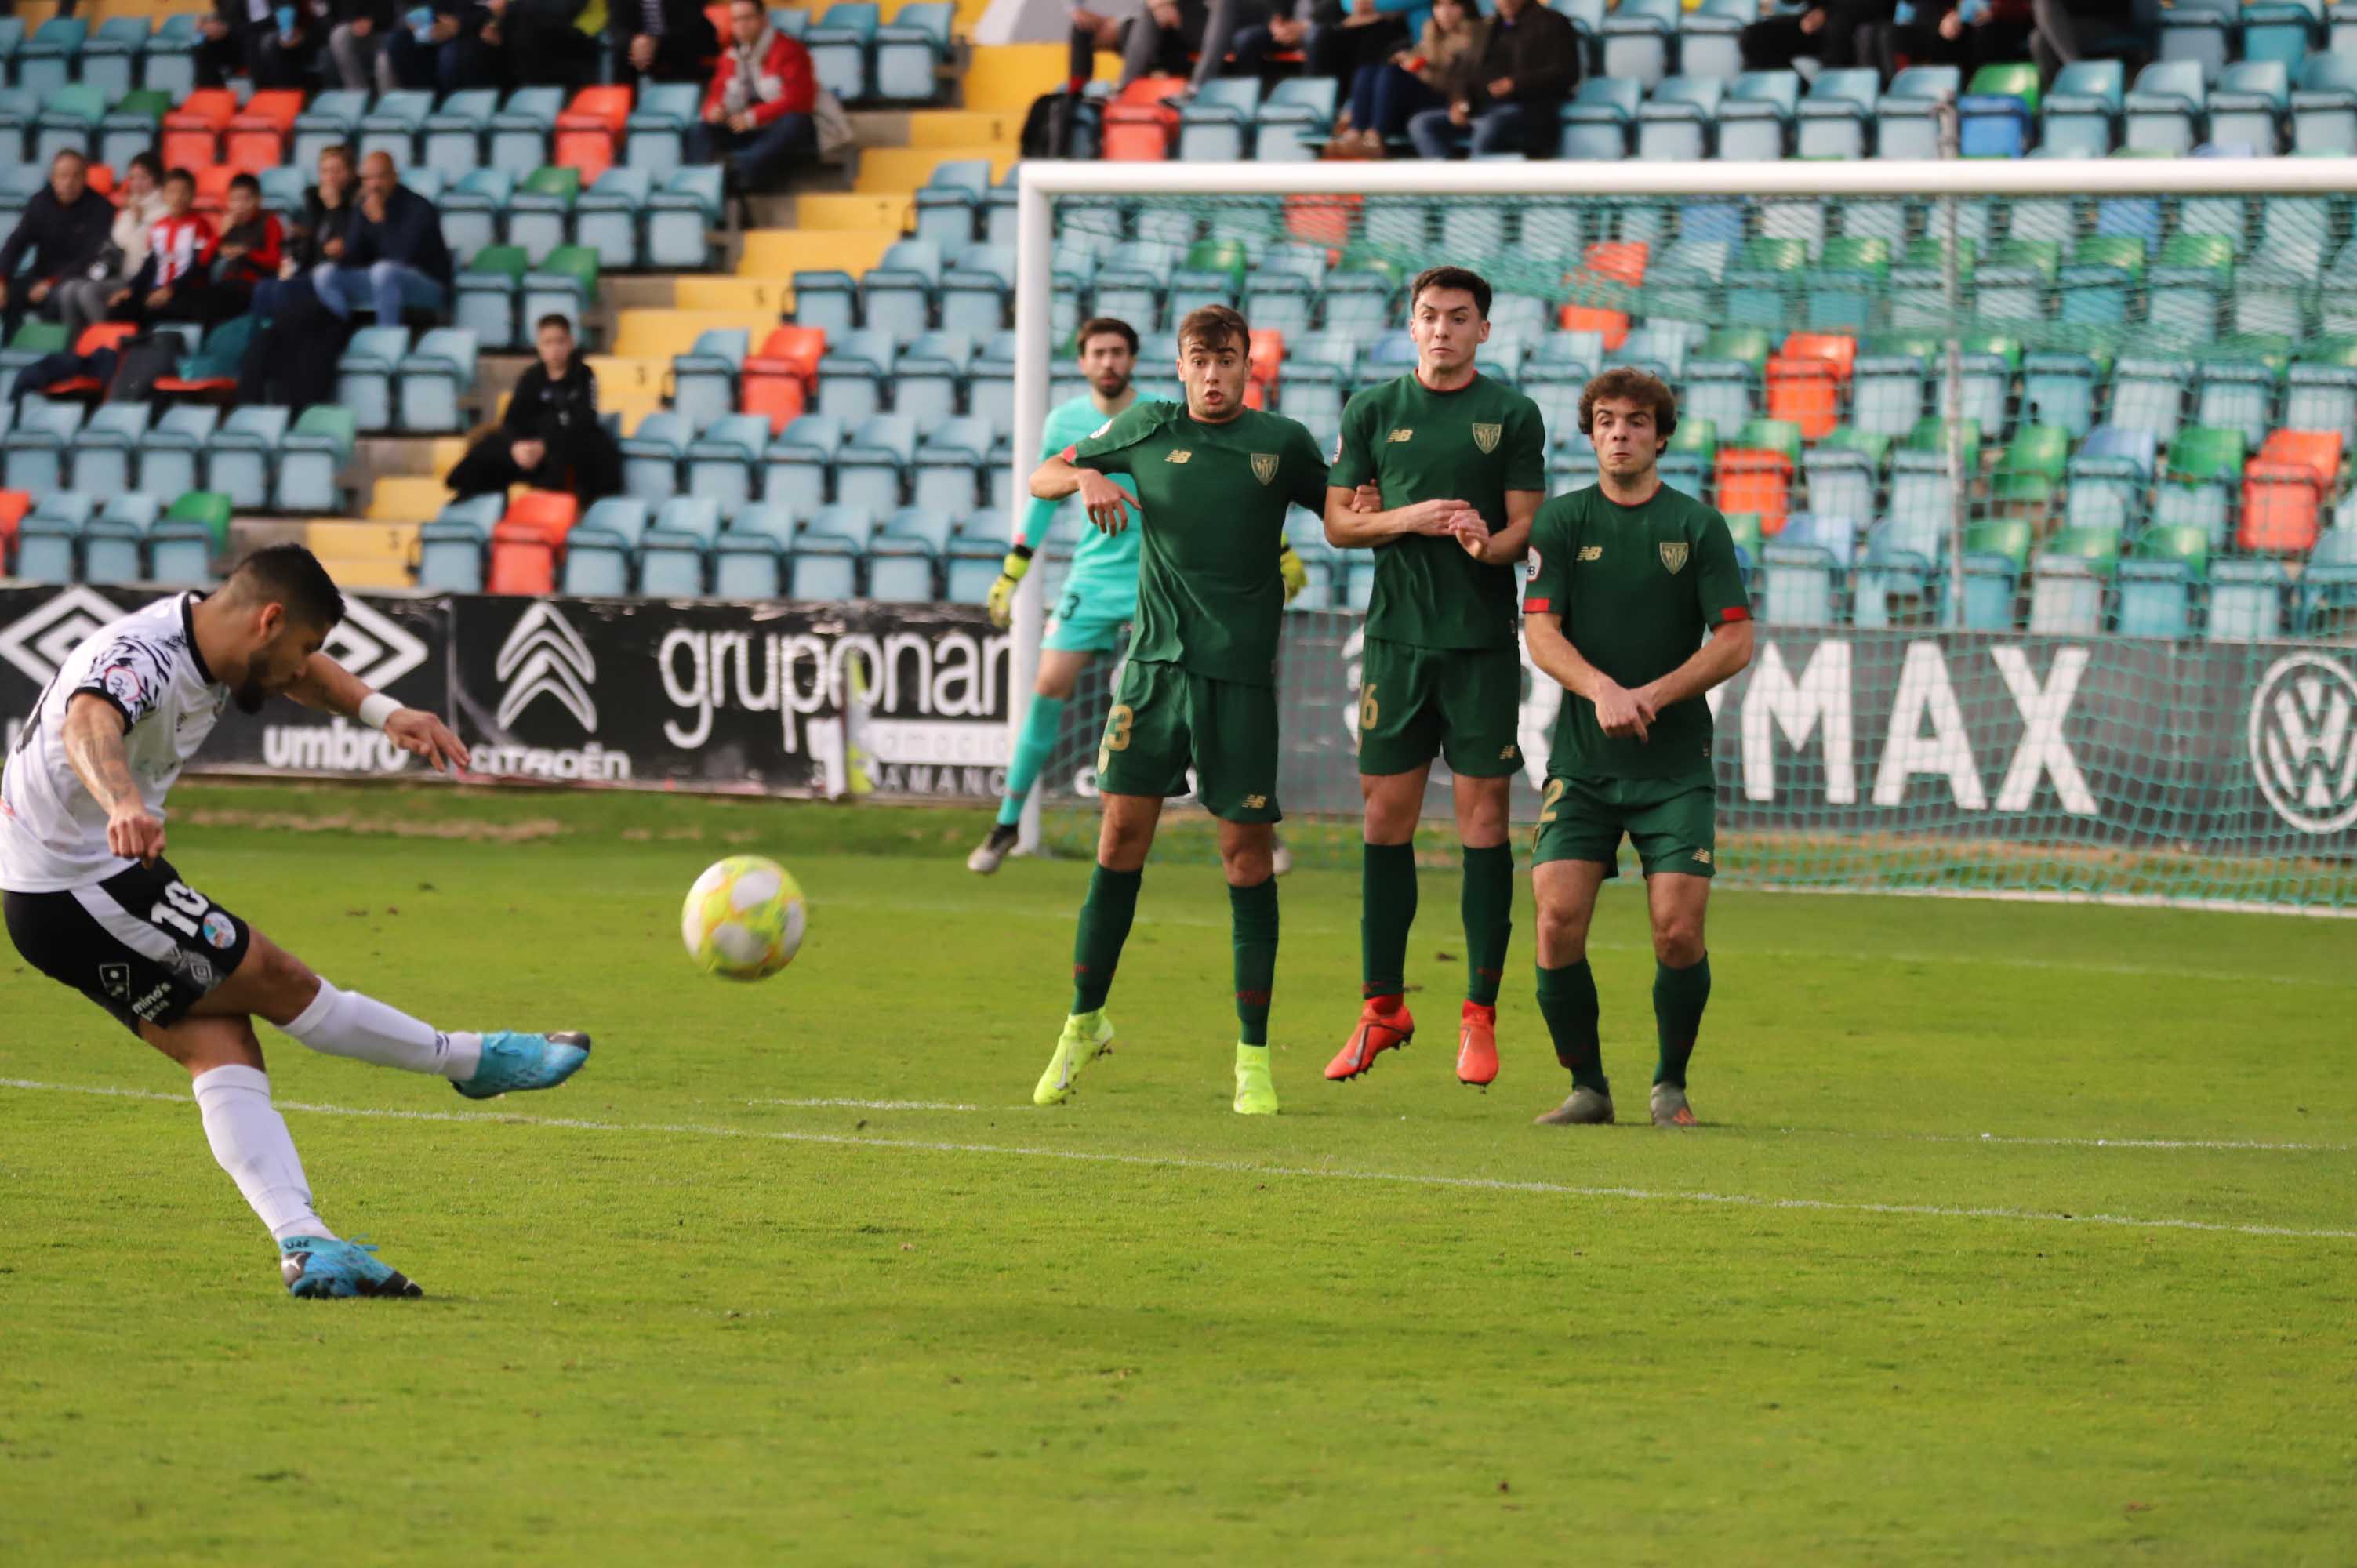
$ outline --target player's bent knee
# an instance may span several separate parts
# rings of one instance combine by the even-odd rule
[[[264,1070],[263,1053],[250,1019],[242,1016],[190,1016],[169,1027],[143,1025],[142,1036],[195,1077],[221,1066],[242,1066]]]
[[[298,1017],[317,995],[321,982],[303,961],[256,932],[245,958],[225,990],[231,992],[238,1005],[282,1027]]]
[[[1706,951],[1702,924],[1698,919],[1680,918],[1656,924],[1653,930],[1653,945],[1657,960],[1665,966],[1677,969],[1688,968],[1700,961]]]

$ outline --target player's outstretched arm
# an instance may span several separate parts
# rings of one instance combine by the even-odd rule
[[[1593,703],[1600,727],[1607,736],[1648,740],[1648,728],[1660,710],[1641,692],[1631,693],[1587,660],[1566,635],[1559,615],[1534,610],[1524,615],[1525,641],[1533,663],[1572,694]]]
[[[130,770],[124,739],[127,729],[124,714],[107,699],[87,693],[73,697],[63,721],[61,737],[70,763],[90,794],[108,813],[107,839],[111,854],[151,863],[163,853],[166,843],[165,824],[148,810]]]
[[[1466,526],[1483,527],[1477,512],[1461,499],[1431,499],[1388,510],[1364,511],[1357,510],[1354,489],[1329,484],[1327,489],[1324,520],[1328,542],[1337,548],[1369,548],[1407,534],[1447,536],[1461,534]]]
[[[1695,653],[1674,670],[1633,693],[1658,712],[1681,702],[1698,697],[1733,677],[1750,662],[1755,646],[1755,624],[1747,618],[1726,622],[1717,628]]]
[[[470,762],[469,750],[438,717],[422,710],[406,707],[373,690],[325,653],[313,653],[303,676],[286,691],[289,697],[302,705],[359,721],[382,730],[396,744],[440,771],[467,768]]]
[[[1091,523],[1107,534],[1118,533],[1126,526],[1130,510],[1142,510],[1135,498],[1099,471],[1073,464],[1060,454],[1045,459],[1034,472],[1029,482],[1030,493],[1039,499],[1056,501],[1079,492]]]

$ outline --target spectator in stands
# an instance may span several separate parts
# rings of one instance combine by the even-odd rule
[[[256,89],[308,89],[315,76],[314,67],[328,37],[329,22],[326,0],[274,0],[268,21],[258,28],[251,71]]]
[[[1206,0],[1147,0],[1141,13],[1122,18],[1077,5],[1071,12],[1069,91],[1078,95],[1094,76],[1094,55],[1099,49],[1118,52],[1124,57],[1119,87],[1149,74],[1186,75],[1190,70],[1189,57],[1204,44],[1211,11]]]
[[[199,41],[192,56],[198,86],[217,88],[225,85],[228,76],[252,73],[259,53],[262,38],[274,20],[272,0],[213,0],[213,13],[198,23]]]
[[[339,261],[342,256],[351,219],[357,212],[358,184],[353,150],[340,144],[321,149],[317,165],[317,183],[307,189],[301,211],[286,234],[276,277],[257,284],[249,308],[265,323],[300,295],[316,304],[313,274],[324,263]]]
[[[2136,0],[2029,0],[2034,29],[2029,39],[2031,54],[2043,81],[2050,83],[2061,66],[2083,59],[2123,58],[2130,73],[2158,52],[2159,11],[2157,5],[2138,5]]]
[[[1329,146],[1329,156],[1381,157],[1387,139],[1404,134],[1412,116],[1469,98],[1480,84],[1477,80],[1488,43],[1489,23],[1464,0],[1436,0],[1415,48],[1401,50],[1386,62],[1359,68],[1351,88],[1351,131],[1338,134]]]
[[[479,35],[485,44],[500,51],[510,81],[518,86],[556,86],[571,94],[598,79],[602,41],[583,26],[589,0],[478,0],[494,14]],[[608,15],[602,5],[593,20],[601,28]]]
[[[1558,149],[1560,107],[1576,88],[1580,73],[1580,45],[1569,19],[1535,0],[1498,0],[1471,91],[1444,109],[1426,110],[1410,118],[1409,132],[1420,156],[1430,158],[1448,157],[1469,144],[1473,156],[1519,150],[1533,157],[1552,157]]]
[[[209,290],[212,321],[224,320],[247,312],[261,284],[275,282],[284,256],[284,230],[279,217],[263,209],[260,184],[253,174],[240,172],[230,181],[220,242],[211,263]]]
[[[363,159],[359,199],[339,259],[324,263],[311,276],[319,301],[333,315],[347,319],[360,310],[372,307],[379,326],[399,325],[405,310],[440,311],[448,300],[455,269],[433,203],[400,184],[393,158],[378,151]]]
[[[721,55],[703,105],[702,121],[690,136],[689,156],[699,163],[726,157],[729,183],[739,191],[755,191],[775,186],[795,161],[812,159],[818,149],[814,117],[817,86],[812,59],[802,44],[773,30],[759,0],[733,0],[729,12],[730,43]]]
[[[107,317],[110,299],[127,285],[146,260],[151,229],[164,214],[161,162],[152,151],[135,155],[127,165],[120,188],[121,200],[99,268],[91,276],[68,279],[55,289],[57,314],[66,328],[68,346],[76,345],[85,328]]]
[[[600,422],[595,372],[577,356],[570,321],[561,314],[542,317],[535,331],[539,362],[526,370],[517,381],[500,429],[479,440],[450,472],[446,482],[459,499],[483,494],[503,494],[519,481],[538,489],[571,491],[586,506],[621,489],[621,460],[618,445]]]
[[[463,89],[500,86],[500,68],[494,11],[471,0],[432,0],[404,13],[403,23],[385,42],[395,79],[404,89],[447,93]],[[486,25],[495,27],[489,42],[482,36]]]
[[[1745,70],[1790,70],[1799,57],[1816,57],[1824,69],[1842,69],[1876,61],[1874,41],[1882,29],[1891,25],[1898,0],[1825,0],[1797,12],[1777,9],[1776,0],[1762,0],[1763,16],[1745,27],[1738,38]],[[1919,6],[1916,14],[1920,17],[1928,7]]]
[[[110,312],[125,311],[145,325],[164,322],[202,323],[212,319],[209,269],[218,242],[212,220],[195,210],[196,181],[189,170],[175,168],[167,175],[162,185],[165,212],[152,227],[147,257],[137,274],[108,299]]]
[[[1915,6],[1910,23],[1893,23],[1881,30],[1887,42],[1879,63],[1888,77],[1900,55],[1918,64],[1952,64],[1962,68],[1967,76],[1983,64],[2018,60],[2030,46],[2028,5],[2016,0],[2004,12],[1986,0],[1925,0]]]
[[[328,48],[337,76],[346,90],[392,91],[398,86],[387,42],[401,26],[393,0],[331,0]]]
[[[720,51],[720,39],[699,0],[614,0],[610,12],[612,39],[623,63],[628,83],[637,89],[651,81],[681,82],[705,81],[708,64]]]
[[[0,310],[5,310],[0,338],[12,338],[26,309],[33,307],[53,317],[60,307],[54,290],[70,280],[88,278],[102,263],[115,209],[106,198],[89,188],[87,158],[71,148],[60,150],[53,158],[48,186],[32,196],[16,225],[0,250]]]

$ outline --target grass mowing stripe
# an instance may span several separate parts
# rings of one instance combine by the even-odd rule
[[[344,1107],[312,1102],[277,1101],[278,1110],[339,1117],[450,1123],[482,1122],[594,1132],[760,1140],[844,1147],[901,1150],[1211,1172],[1220,1174],[1394,1184],[1448,1189],[1890,1217],[2094,1225],[2129,1229],[2313,1240],[2357,1240],[2357,1230],[2295,1227],[1986,1207],[1887,1204],[1609,1186],[1589,1186],[1426,1174],[1259,1165],[1182,1155],[1131,1155],[938,1140],[910,1140],[684,1123],[626,1123],[583,1119]],[[0,1078],[0,1089],[183,1104],[184,1095],[109,1086],[73,1085]]]

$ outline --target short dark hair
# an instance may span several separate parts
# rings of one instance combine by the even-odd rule
[[[230,191],[251,190],[259,199],[261,192],[261,187],[258,178],[253,174],[242,172],[232,177],[228,187]]]
[[[163,183],[184,182],[193,188],[196,185],[196,177],[190,170],[184,167],[174,167],[166,174]]]
[[[1074,340],[1077,350],[1084,351],[1092,338],[1105,335],[1115,335],[1123,338],[1133,355],[1137,353],[1140,344],[1139,336],[1133,327],[1122,319],[1109,317],[1095,317],[1086,320],[1081,325]]]
[[[1178,349],[1183,354],[1190,339],[1214,350],[1226,347],[1232,340],[1240,352],[1250,352],[1250,330],[1245,318],[1239,311],[1222,305],[1208,305],[1189,312],[1180,323],[1176,336]]]
[[[87,154],[81,149],[70,145],[59,148],[51,160],[53,167],[59,161],[70,159],[86,165],[89,161]]]
[[[337,143],[321,148],[318,156],[322,157],[331,157],[352,168],[357,167],[357,156],[354,148],[350,144]]]
[[[129,161],[125,169],[143,168],[160,185],[164,171],[159,156],[153,151],[144,151],[134,156]]]
[[[1675,395],[1662,380],[1647,371],[1622,365],[1607,370],[1586,382],[1578,406],[1578,429],[1581,434],[1593,435],[1593,410],[1598,402],[1625,399],[1651,407],[1657,435],[1665,438],[1674,434],[1677,424]]]
[[[570,337],[573,333],[573,325],[569,317],[561,313],[549,313],[540,317],[535,324],[535,335],[553,327],[564,329]]]
[[[1466,291],[1472,295],[1479,318],[1488,319],[1492,298],[1492,289],[1487,280],[1472,271],[1451,265],[1442,265],[1427,269],[1416,276],[1411,285],[1409,307],[1412,313],[1422,294],[1429,289]]]
[[[284,543],[257,550],[243,558],[231,575],[224,590],[244,603],[255,604],[277,603],[283,606],[291,620],[308,626],[332,629],[345,616],[344,598],[325,568],[307,548],[296,543]]]

